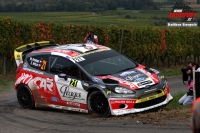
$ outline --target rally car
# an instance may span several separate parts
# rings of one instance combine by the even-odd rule
[[[42,107],[49,107],[57,109],[74,111],[95,114],[101,117],[107,117],[111,115],[121,115],[139,112],[167,105],[173,98],[170,93],[170,89],[167,80],[163,74],[157,70],[139,64],[125,56],[110,48],[105,46],[94,44],[65,44],[59,45],[49,41],[42,41],[23,45],[15,49],[14,54],[17,65],[15,88],[19,104],[24,108],[30,108],[30,109]]]

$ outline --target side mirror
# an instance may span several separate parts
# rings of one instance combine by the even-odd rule
[[[58,77],[60,78],[64,78],[66,81],[67,79],[68,78],[66,74],[62,73],[57,75],[59,76]]]

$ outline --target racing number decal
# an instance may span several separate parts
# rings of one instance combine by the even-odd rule
[[[78,86],[77,85],[78,80],[72,79],[70,82],[70,86],[74,87]]]
[[[46,65],[47,61],[44,60],[42,61],[41,70],[45,70],[46,69]]]

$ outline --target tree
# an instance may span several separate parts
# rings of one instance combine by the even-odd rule
[[[141,0],[136,0],[134,5],[134,9],[139,10],[143,8],[143,4]]]
[[[117,5],[116,2],[112,1],[108,3],[108,10],[116,10],[117,9]]]
[[[6,7],[4,9],[8,12],[14,12],[16,9],[16,4],[14,3],[11,3],[7,4],[3,7]]]

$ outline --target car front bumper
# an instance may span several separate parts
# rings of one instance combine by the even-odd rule
[[[121,115],[135,113],[144,111],[159,107],[165,105],[167,105],[173,98],[169,92],[166,96],[165,94],[164,100],[163,98],[162,102],[158,103],[148,106],[144,107],[146,106],[135,107],[137,103],[137,99],[132,99],[116,98],[110,98],[108,99],[110,106],[111,111],[111,115],[117,115],[115,116]],[[140,103],[141,105],[144,104],[145,106],[146,102],[142,103]],[[151,101],[153,100],[148,100]]]

